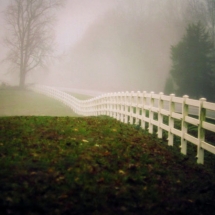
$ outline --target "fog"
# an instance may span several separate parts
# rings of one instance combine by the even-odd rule
[[[178,42],[184,33],[186,25],[191,17],[185,0],[101,0],[67,0],[64,6],[56,11],[56,21],[54,24],[55,36],[54,53],[52,58],[41,68],[37,68],[27,76],[28,83],[37,83],[45,85],[103,92],[145,90],[159,92],[163,91],[164,85],[171,66],[170,55],[170,47]],[[4,63],[1,67],[0,74],[0,81],[4,81],[11,84],[17,84],[18,74],[7,74],[8,65]],[[0,18],[0,34],[1,38],[6,35],[5,26],[2,12]],[[0,0],[0,5],[1,11],[5,9],[8,4],[8,0]],[[6,50],[1,40],[1,49],[0,58],[3,60]]]

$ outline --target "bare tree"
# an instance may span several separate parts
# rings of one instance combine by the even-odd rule
[[[208,21],[209,29],[210,31],[213,44],[215,47],[215,0],[207,0],[206,3],[207,1],[208,14],[207,12],[208,16]]]
[[[9,51],[6,60],[9,60],[12,64],[12,68],[19,72],[19,85],[22,89],[25,85],[26,77],[28,73],[40,65],[44,63],[47,56],[52,52],[53,40],[52,22],[54,17],[54,11],[57,7],[61,5],[60,0],[13,0],[8,7],[5,12],[5,18],[7,25],[7,36],[5,39],[5,43],[7,46]]]

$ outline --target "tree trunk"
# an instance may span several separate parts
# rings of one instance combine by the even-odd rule
[[[19,88],[24,89],[25,85],[25,80],[26,76],[25,78],[26,74],[23,69],[20,69],[20,77],[19,84]]]

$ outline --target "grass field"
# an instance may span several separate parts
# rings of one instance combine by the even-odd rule
[[[112,214],[145,215],[170,214],[213,214],[215,209],[215,170],[209,166],[197,165],[192,157],[185,156],[179,153],[178,147],[168,147],[165,140],[160,140],[137,127],[120,123],[116,120],[108,117],[67,117],[73,114],[69,108],[70,115],[66,116],[67,108],[56,101],[32,92],[12,91],[0,91],[0,113],[4,112],[5,117],[0,117],[0,214],[21,214],[36,215],[45,214],[49,215],[56,214],[102,214],[107,215]],[[48,116],[31,116],[39,114]],[[9,116],[18,115],[31,115],[29,116]],[[56,113],[61,115],[50,117]],[[24,110],[29,112],[25,114]]]
[[[1,89],[0,92],[0,116],[29,116],[33,115],[40,116],[77,116],[70,108],[65,106],[65,105],[58,101],[41,94],[36,93],[31,91],[15,89],[17,90],[11,89]],[[82,95],[77,95],[75,96],[80,96],[82,99]]]
[[[0,122],[0,207],[1,214],[213,214],[215,207],[215,181],[214,173],[205,167],[196,164],[170,147],[148,134],[131,126],[106,117],[75,118],[67,117],[1,117]]]

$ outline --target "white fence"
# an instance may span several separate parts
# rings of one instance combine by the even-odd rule
[[[164,130],[168,133],[168,145],[173,146],[174,136],[181,138],[181,153],[186,154],[187,152],[187,141],[197,146],[197,163],[204,164],[204,149],[211,153],[215,154],[215,143],[209,143],[205,138],[205,132],[208,131],[215,135],[215,124],[214,124],[208,120],[207,112],[215,113],[215,103],[208,102],[203,98],[199,100],[195,100],[191,99],[187,96],[177,97],[172,94],[168,96],[162,93],[158,94],[143,92],[123,92],[106,94],[87,100],[79,100],[68,94],[50,87],[42,86],[35,86],[30,88],[31,90],[39,92],[52,97],[62,102],[69,107],[76,113],[80,115],[89,116],[107,115],[121,121],[121,122],[139,125],[144,129],[148,128],[149,133],[153,133],[154,127],[157,128],[157,132],[158,138],[162,138]],[[191,135],[189,131],[190,125],[196,127],[197,133],[196,135]],[[190,112],[191,109],[199,115],[193,116]],[[180,128],[176,125],[175,121],[180,121]]]

